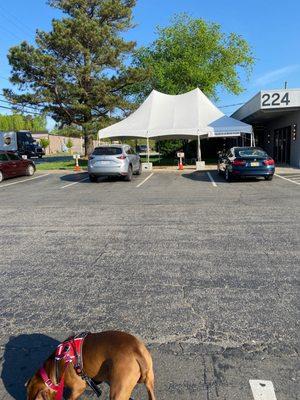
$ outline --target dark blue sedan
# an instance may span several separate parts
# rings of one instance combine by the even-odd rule
[[[262,149],[258,147],[233,147],[226,153],[220,153],[217,166],[219,174],[224,174],[227,181],[231,181],[236,178],[247,177],[262,177],[266,180],[272,180],[275,170],[275,164],[273,159]]]

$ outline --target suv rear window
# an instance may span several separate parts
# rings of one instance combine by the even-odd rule
[[[93,155],[106,155],[110,156],[123,154],[122,153],[122,148],[120,147],[99,147],[94,149]]]
[[[244,158],[247,157],[266,157],[267,155],[267,153],[261,149],[255,148],[244,148],[246,149],[241,148],[239,149],[235,149],[235,156]]]

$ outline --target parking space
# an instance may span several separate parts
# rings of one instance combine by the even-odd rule
[[[300,173],[279,173],[281,174],[276,174],[277,177],[285,180],[295,184],[298,185],[300,185]]]
[[[1,283],[0,336],[3,384],[0,388],[1,398],[22,397],[21,382],[42,362],[41,357],[71,332],[122,329],[138,335],[147,342],[153,355],[157,382],[157,399],[234,399],[253,400],[254,396],[248,380],[267,380],[273,383],[278,400],[297,400],[299,385],[296,374],[299,349],[298,344],[297,308],[299,292],[296,285],[299,261],[299,243],[300,187],[276,176],[272,182],[250,180],[228,183],[213,170],[203,172],[179,171],[145,173],[129,182],[113,179],[99,179],[99,183],[90,183],[86,173],[67,173],[37,174],[34,181],[25,177],[0,183],[0,254]],[[10,383],[8,370],[19,369],[18,378]],[[133,398],[141,398],[141,392],[136,391]]]

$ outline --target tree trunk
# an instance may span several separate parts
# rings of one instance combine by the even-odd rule
[[[94,149],[93,138],[93,136],[87,132],[88,133],[84,133],[85,152],[85,154],[86,158],[87,156],[91,155]]]

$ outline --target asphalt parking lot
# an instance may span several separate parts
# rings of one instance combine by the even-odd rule
[[[199,173],[185,171],[144,173],[130,182],[101,180],[90,184],[85,173],[37,173],[33,178],[18,178],[0,183],[0,243],[1,299],[0,318],[1,370],[0,399],[24,399],[24,382],[40,364],[57,343],[72,332],[122,329],[138,335],[148,344],[154,358],[157,399],[254,400],[248,380],[272,380],[278,400],[299,400],[299,298],[299,251],[300,185],[277,176],[272,182],[251,180],[227,183],[213,171]],[[141,387],[133,394],[135,399],[147,396]]]

